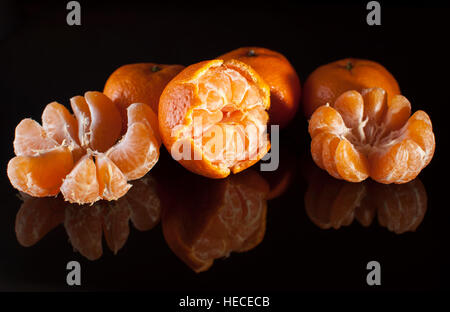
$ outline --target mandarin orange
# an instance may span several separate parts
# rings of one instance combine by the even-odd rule
[[[308,119],[317,108],[328,103],[332,105],[340,94],[346,91],[353,90],[360,92],[364,89],[376,87],[382,88],[387,92],[388,102],[396,95],[400,94],[399,85],[391,73],[379,63],[368,60],[352,58],[346,58],[319,67],[309,75],[304,85],[302,99],[302,104],[305,115]]]
[[[124,65],[115,70],[109,77],[106,83],[103,91],[113,102],[117,107],[122,117],[123,126],[122,133],[126,132],[127,126],[127,107],[134,103],[146,103],[157,115],[159,102],[159,98],[164,88],[170,80],[178,74],[185,67],[181,65],[168,65],[152,63],[139,63]]]

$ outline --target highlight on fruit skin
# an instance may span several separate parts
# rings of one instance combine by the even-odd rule
[[[360,93],[354,90],[345,92],[338,97],[332,106],[327,105],[319,107],[313,114],[309,122],[309,132],[312,138],[311,147],[311,154],[316,164],[334,177],[352,182],[360,182],[369,177],[378,182],[386,184],[393,183],[405,183],[413,180],[432,159],[435,147],[435,140],[430,118],[424,111],[418,110],[411,116],[411,106],[409,101],[403,96],[396,94],[388,104],[386,97],[386,92],[380,88],[365,89]]]
[[[251,166],[264,156],[270,148],[270,143],[267,133],[268,110],[270,106],[270,88],[253,69],[244,63],[234,60],[225,61],[221,60],[212,60],[198,63],[187,67],[166,86],[160,98],[158,116],[160,133],[164,144],[173,157],[189,170],[200,175],[212,178],[224,178],[232,172],[237,173]]]
[[[7,174],[12,185],[21,192],[37,197],[54,196],[61,192],[68,202],[81,204],[92,203],[100,199],[115,200],[125,195],[131,186],[127,181],[137,179],[145,175],[158,161],[160,141],[156,115],[146,104],[135,103],[128,107],[128,130],[121,139],[121,117],[116,107],[107,96],[99,92],[86,92],[84,96],[75,96],[70,100],[74,116],[64,106],[54,101],[47,105],[42,116],[42,125],[31,119],[23,119],[15,129],[14,149],[16,156],[8,162]]]

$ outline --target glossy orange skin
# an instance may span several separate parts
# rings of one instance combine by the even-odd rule
[[[317,108],[328,103],[333,104],[338,96],[346,91],[353,90],[360,92],[364,89],[368,88],[379,87],[387,91],[388,103],[394,95],[401,94],[399,86],[393,75],[387,69],[377,62],[362,59],[346,58],[319,67],[311,73],[305,82],[303,90],[302,100],[303,112],[308,119]]]
[[[301,86],[299,78],[294,68],[285,56],[275,51],[259,47],[242,47],[222,55],[217,58],[225,60],[236,59],[245,63],[252,67],[263,79],[270,87],[271,97],[271,106],[269,112],[269,123],[273,125],[278,125],[282,128],[288,125],[295,115],[298,109],[301,93]]]
[[[103,93],[107,95],[114,103],[118,107],[123,119],[123,124],[122,128],[126,131],[126,108],[133,103],[140,102],[149,105],[157,115],[159,98],[163,90],[169,81],[179,73],[185,67],[181,65],[168,65],[152,63],[138,63],[136,64],[130,64],[121,66],[112,73],[106,82]]]

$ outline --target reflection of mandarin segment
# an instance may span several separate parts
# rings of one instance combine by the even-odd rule
[[[278,52],[259,47],[242,47],[220,56],[219,59],[227,60],[234,59],[241,61],[252,67],[270,87],[271,106],[269,112],[270,120],[270,124],[274,125],[278,125],[282,128],[288,125],[295,115],[298,109],[301,92],[300,80],[295,70],[287,58]]]
[[[270,147],[266,131],[268,117],[267,110],[270,105],[269,88],[253,69],[243,63],[233,60],[228,61],[214,60],[201,62],[190,66],[184,70],[169,83],[161,95],[158,114],[160,131],[164,144],[175,159],[192,172],[212,178],[222,178],[228,176],[230,172],[237,173],[251,166],[266,154]]]
[[[332,107],[327,105],[319,107],[313,114],[309,122],[309,132],[312,138],[311,151],[315,163],[335,178],[342,179],[353,182],[363,181],[369,176],[376,181],[384,184],[395,183],[405,183],[414,179],[424,167],[428,165],[434,155],[435,141],[431,121],[427,114],[423,111],[417,111],[411,116],[411,107],[409,101],[401,95],[394,96],[391,101],[387,102],[385,90],[378,88],[364,89],[361,93],[354,91],[348,91],[339,96]]]
[[[269,191],[269,187],[266,181],[254,171],[250,170],[237,175],[233,175],[223,180],[208,180],[202,177],[188,176],[189,180],[183,179],[184,187],[174,199],[169,193],[162,197],[163,211],[162,226],[164,236],[168,245],[175,254],[192,269],[196,272],[206,271],[212,266],[215,259],[229,256],[231,252],[244,252],[254,248],[262,241],[265,233],[267,205],[266,197]]]
[[[61,104],[54,102],[47,105],[42,116],[42,125],[31,119],[23,119],[16,128],[14,144],[15,156],[8,164],[7,172],[12,185],[19,190],[32,196],[40,197],[57,195],[61,191],[66,201],[74,203],[91,203],[100,199],[115,200],[125,195],[131,186],[126,182],[142,177],[152,168],[158,159],[160,142],[156,114],[146,104],[136,103],[128,107],[128,130],[120,142],[121,118],[117,109],[108,97],[99,92],[86,92],[84,97],[78,96],[71,98],[71,104],[74,116]]]

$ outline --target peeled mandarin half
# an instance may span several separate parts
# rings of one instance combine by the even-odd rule
[[[309,132],[312,138],[311,149],[312,156],[317,165],[334,177],[353,182],[359,182],[369,177],[381,183],[405,183],[413,180],[430,161],[434,154],[435,142],[431,121],[426,113],[419,110],[410,117],[411,109],[409,101],[401,95],[395,95],[388,104],[385,90],[378,88],[365,89],[360,93],[354,90],[345,92],[337,98],[333,106],[320,106],[313,114],[309,122]]]
[[[71,99],[74,116],[61,104],[53,102],[47,105],[42,115],[42,125],[31,119],[23,119],[16,128],[14,146],[16,156],[8,163],[8,177],[15,188],[30,195],[40,197],[57,195],[61,191],[66,201],[79,204],[92,203],[100,199],[115,200],[125,195],[131,186],[126,181],[141,178],[154,166],[159,156],[160,140],[156,114],[146,104],[136,103],[129,106],[128,128],[124,137],[119,141],[122,121],[118,109],[108,97],[99,92],[86,92],[84,96],[76,96]]]
[[[266,131],[270,101],[270,91],[268,86],[252,68],[241,62],[234,60],[225,61],[219,60],[211,60],[198,63],[187,67],[170,82],[164,90],[160,99],[158,116],[160,133],[164,144],[173,157],[189,170],[200,175],[212,178],[224,178],[232,172],[237,173],[251,166],[264,156],[270,148],[270,144]]]

